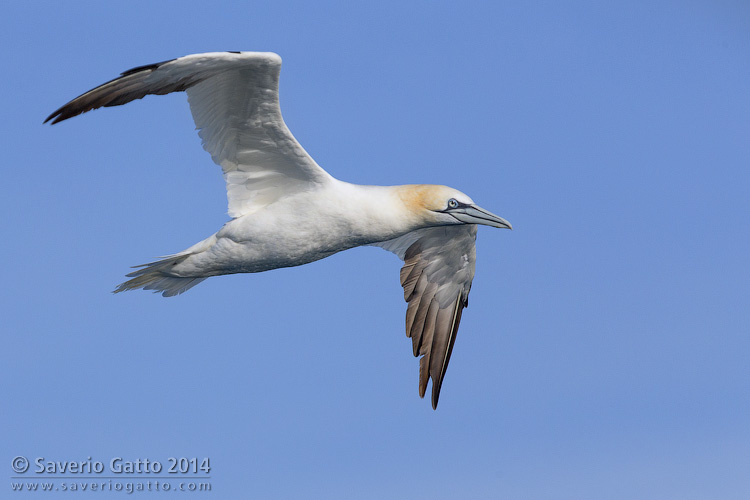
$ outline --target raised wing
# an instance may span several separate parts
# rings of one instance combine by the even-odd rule
[[[283,122],[278,99],[278,87],[281,59],[274,53],[240,52],[221,52],[191,55],[159,63],[138,67],[125,72],[119,77],[77,97],[50,115],[45,122],[52,120],[54,124],[98,107],[122,105],[147,95],[186,91],[193,116],[205,149],[222,168],[226,182],[230,217],[237,217],[254,211],[286,195],[309,188],[311,184],[323,184],[331,181],[330,175],[317,165],[296,140]]]
[[[436,409],[442,384],[456,337],[463,308],[468,306],[468,297],[475,270],[475,244],[477,229],[475,224],[444,226],[418,230],[396,239],[377,244],[396,254],[405,261],[400,273],[405,299],[408,303],[406,318],[406,335],[412,339],[414,356],[421,356],[420,363],[419,390],[420,397],[424,397],[428,381],[432,377],[432,407]]]

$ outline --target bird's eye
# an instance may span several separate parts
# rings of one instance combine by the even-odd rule
[[[450,198],[452,199],[448,200],[448,208],[453,209],[457,208],[459,205],[458,201],[456,199]]]

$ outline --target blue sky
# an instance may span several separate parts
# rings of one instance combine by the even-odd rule
[[[0,468],[8,492],[14,456],[52,460],[166,460],[170,457],[210,457],[212,493],[184,494],[195,498],[482,498],[737,499],[750,496],[750,230],[750,91],[750,7],[743,1],[645,2],[179,2],[29,2],[6,5],[1,23],[4,131],[2,302],[3,333]],[[398,280],[399,260],[376,247],[351,250],[310,265],[258,274],[212,278],[178,298],[166,299],[146,292],[110,293],[130,267],[185,248],[215,232],[228,217],[221,171],[202,150],[183,94],[149,98],[120,108],[103,109],[50,128],[42,120],[64,102],[134,66],[216,49],[273,51],[282,55],[281,106],[288,126],[311,155],[335,177],[362,184],[436,183],[454,186],[514,224],[514,232],[479,228],[477,273],[436,412],[417,395],[418,363],[403,332],[405,306]],[[90,492],[26,493],[17,497],[87,498]],[[121,482],[150,479],[142,474]]]

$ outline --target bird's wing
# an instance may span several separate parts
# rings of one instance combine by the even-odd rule
[[[226,182],[230,217],[237,217],[254,211],[284,196],[331,180],[330,175],[317,165],[296,140],[284,123],[279,106],[278,87],[281,59],[274,53],[240,52],[223,52],[191,55],[159,63],[138,67],[125,72],[119,77],[77,97],[50,115],[45,122],[52,120],[53,124],[99,107],[122,105],[150,94],[164,94],[186,90],[193,117],[205,149],[222,168]]]
[[[417,230],[398,238],[377,244],[399,256],[405,262],[399,275],[404,291],[404,297],[408,304],[406,316],[406,335],[412,339],[414,356],[422,356],[420,360],[419,394],[424,397],[428,381],[432,377],[432,407],[437,408],[440,391],[456,337],[463,308],[468,306],[468,297],[475,270],[475,244],[477,229],[475,224],[444,226]]]

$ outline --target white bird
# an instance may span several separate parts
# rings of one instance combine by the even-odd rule
[[[285,125],[279,108],[278,87],[281,59],[274,53],[242,52],[221,52],[198,54],[134,68],[70,101],[44,120],[56,123],[99,107],[122,105],[148,95],[185,91],[204,148],[221,167],[226,183],[230,219],[217,233],[179,253],[139,267],[115,292],[141,288],[158,292],[167,297],[180,294],[209,277],[235,273],[252,273],[306,264],[344,250],[363,245],[378,245],[405,260],[400,275],[407,307],[406,334],[412,339],[414,356],[420,356],[419,395],[424,397],[428,381],[432,377],[432,406],[436,409],[441,387],[475,271],[475,241],[478,224],[511,229],[510,222],[476,206],[468,196],[450,187],[434,185],[372,186],[350,184],[333,178],[308,155]]]

